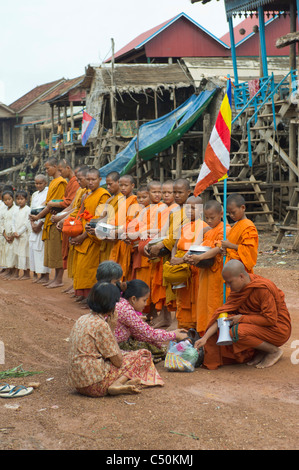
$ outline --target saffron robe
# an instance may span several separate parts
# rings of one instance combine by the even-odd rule
[[[234,244],[239,245],[237,251],[232,249],[227,249],[226,262],[232,259],[236,259],[242,262],[245,267],[247,272],[252,273],[257,261],[258,251],[258,233],[256,228],[253,222],[246,218],[237,222],[233,225],[227,238],[227,240]]]
[[[82,188],[80,187],[77,191],[74,199],[72,212],[69,216],[76,217],[78,213],[80,209],[83,199],[86,196],[87,190],[88,192],[87,188]],[[73,269],[74,249],[74,245],[72,245],[68,244],[67,265],[67,273],[69,278],[73,278]]]
[[[250,283],[243,288],[240,292],[231,292],[227,299],[226,303],[215,311],[209,323],[208,328],[216,321],[220,313],[227,312],[229,316],[238,314],[242,315],[237,326],[230,329],[230,334],[234,341],[232,345],[226,346],[217,346],[217,333],[210,337],[205,346],[204,366],[210,369],[217,369],[220,365],[248,362],[253,356],[257,347],[264,342],[280,347],[287,342],[291,334],[291,322],[289,313],[284,298],[284,293],[271,281],[255,274],[249,274],[250,278]]]
[[[124,195],[121,193],[117,194],[109,198],[104,206],[102,205],[98,207],[95,214],[95,218],[100,218],[105,211],[107,215],[103,217],[103,222],[117,226],[118,226],[118,213],[120,202],[125,199]],[[112,250],[114,244],[113,240],[105,239],[101,240],[100,249],[100,262],[102,262],[110,259],[111,250]]]
[[[178,323],[178,328],[196,328],[197,318],[197,299],[199,284],[199,269],[194,266],[190,266],[191,276],[186,282],[186,287],[175,290],[176,296],[176,305],[177,309],[176,316]],[[183,225],[181,237],[178,241],[175,257],[182,258],[188,251],[192,244],[201,244],[203,237],[203,229],[208,225],[201,220],[196,220]]]
[[[46,204],[52,200],[53,199],[63,199],[65,193],[65,189],[67,185],[67,181],[63,178],[61,177],[57,177],[52,180],[49,185],[46,200]],[[49,239],[49,234],[50,226],[54,224],[51,220],[52,213],[48,213],[45,217],[45,220],[43,228],[42,239],[43,240]]]
[[[74,264],[73,269],[74,289],[77,290],[90,289],[96,282],[96,274],[99,263],[100,253],[100,241],[95,237],[89,236],[79,245],[75,245]],[[83,206],[80,210],[80,215],[86,210],[90,215],[94,216],[98,205],[106,202],[110,195],[104,188],[99,188],[87,195],[83,202]],[[85,231],[85,226],[88,221],[82,216],[83,231]]]
[[[199,272],[197,298],[197,310],[196,327],[199,334],[201,337],[203,335],[212,316],[217,308],[221,307],[223,304],[223,287],[224,281],[222,277],[223,262],[223,258],[221,254],[217,254],[213,266],[206,268],[202,268],[198,269]],[[221,240],[223,240],[223,221],[216,226],[217,227],[211,229],[204,234],[202,245],[214,248],[221,245]],[[226,233],[230,234],[230,226],[226,225]]]
[[[163,285],[163,263],[169,259],[169,254],[168,256],[162,257],[157,260],[149,260],[151,265],[151,299],[157,311],[161,311],[166,304],[166,286]],[[169,229],[169,222],[170,216],[175,209],[176,211],[179,207],[175,202],[169,206],[165,207],[160,213],[160,217],[158,220],[158,225],[160,222],[160,233],[158,233],[158,237],[166,235]],[[146,242],[140,243],[138,249],[142,255],[145,246],[150,240],[149,238]]]
[[[130,275],[131,265],[132,245],[121,240],[117,240],[113,242],[113,246],[111,250],[109,259],[121,265],[123,271],[123,275],[122,280],[129,280],[131,276]],[[136,216],[139,210],[139,206],[137,202],[137,195],[132,195],[124,200],[120,200],[120,205],[119,203],[117,222],[119,226],[123,226],[126,232],[128,225]]]
[[[63,199],[64,200],[60,203],[61,207],[66,208],[71,205],[75,197],[78,190],[81,189],[77,180],[76,176],[73,176],[69,181],[66,186],[65,189],[65,193]],[[62,250],[63,268],[67,270],[67,262],[69,246],[69,238],[66,234],[62,233]]]

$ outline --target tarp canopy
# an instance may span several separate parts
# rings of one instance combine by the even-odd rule
[[[215,88],[210,91],[204,91],[197,95],[194,94],[178,108],[171,112],[157,119],[141,125],[139,129],[139,135],[134,137],[127,146],[127,147],[117,154],[115,160],[100,168],[100,173],[102,178],[101,185],[105,184],[107,175],[112,171],[116,171],[123,175],[129,172],[136,164],[137,142],[139,143],[139,158],[145,160],[149,160],[153,158],[159,153],[167,149],[182,137],[183,134],[188,131],[204,111],[210,103],[217,89]]]

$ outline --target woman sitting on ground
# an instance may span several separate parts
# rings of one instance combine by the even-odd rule
[[[156,370],[150,352],[144,349],[128,352],[121,352],[114,336],[113,331],[117,321],[117,313],[115,307],[120,297],[119,288],[112,284],[106,283],[96,283],[91,290],[87,302],[92,312],[82,316],[76,321],[70,336],[69,382],[80,394],[92,397],[101,397],[107,395],[131,394],[140,392],[138,385],[152,386],[163,385],[163,381]]]
[[[187,332],[183,329],[177,329],[172,331],[168,331],[161,329],[155,329],[142,319],[141,314],[146,305],[150,290],[147,284],[140,280],[135,279],[125,283],[119,283],[122,276],[122,269],[120,265],[112,261],[104,261],[99,266],[97,272],[97,278],[98,282],[110,282],[118,285],[119,289],[123,291],[122,296],[116,306],[118,314],[118,319],[115,331],[115,336],[117,341],[122,349],[136,349],[141,347],[145,347],[158,357],[165,355],[166,350],[161,349],[162,345],[167,342],[175,340],[180,341],[187,338]]]

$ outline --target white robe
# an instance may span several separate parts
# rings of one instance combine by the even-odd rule
[[[42,240],[42,227],[41,230],[38,234],[32,231],[29,238],[29,252],[30,270],[35,273],[40,274],[50,273],[51,269],[44,266],[44,243]],[[37,191],[32,194],[31,205],[31,209],[42,207],[45,205],[46,197],[47,197],[48,187],[47,187],[42,191]],[[36,222],[37,225],[40,221]]]
[[[6,212],[7,208],[7,207],[0,199],[0,267],[4,267],[5,251],[5,247],[6,241],[3,235],[4,227],[4,213]]]
[[[13,203],[12,207],[8,209],[4,212],[3,223],[3,230],[7,236],[13,235],[14,231],[14,219],[15,215],[19,208]],[[14,248],[15,238],[12,243],[8,243],[5,239],[4,251],[3,266],[7,268],[14,268],[16,259],[15,254]]]
[[[17,269],[26,270],[30,268],[29,263],[29,238],[31,231],[31,224],[29,218],[30,208],[27,204],[22,208],[19,207],[15,215],[14,220],[14,232],[18,234],[20,237],[15,239],[14,243],[15,261]]]

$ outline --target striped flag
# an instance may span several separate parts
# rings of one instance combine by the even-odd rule
[[[222,102],[216,122],[211,134],[210,139],[205,154],[204,161],[201,168],[194,191],[194,195],[197,196],[205,190],[209,186],[217,182],[226,178],[229,169],[230,157],[231,133],[231,122],[232,118],[231,103],[231,81],[229,78],[229,81],[226,94]]]
[[[82,130],[82,144],[84,147],[87,141],[96,122],[96,121],[94,118],[84,111],[83,111]]]

